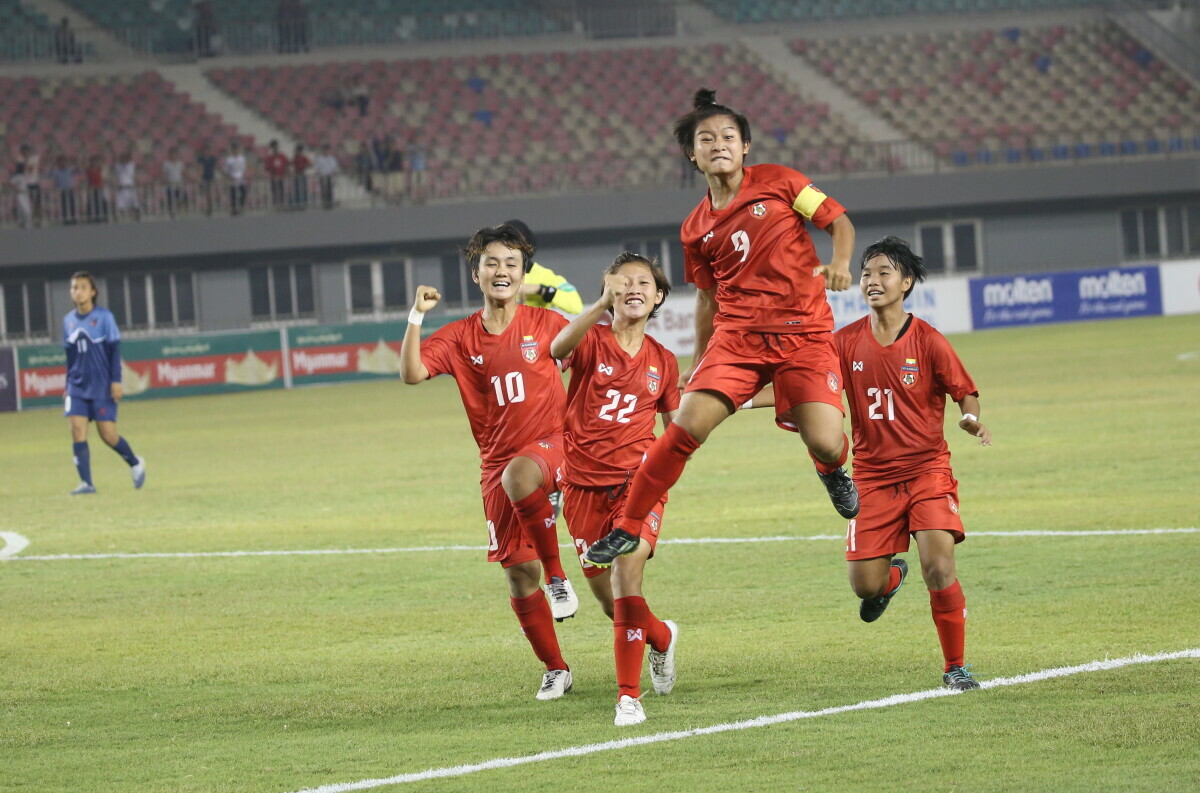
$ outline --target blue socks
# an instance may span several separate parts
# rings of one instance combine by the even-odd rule
[[[81,481],[91,485],[92,481],[90,469],[90,452],[88,442],[73,442],[74,463],[76,467]]]
[[[137,465],[137,458],[132,451],[128,443],[123,437],[119,437],[118,443],[112,448],[117,453],[126,461],[130,467]]]

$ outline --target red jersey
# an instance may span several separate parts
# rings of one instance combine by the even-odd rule
[[[480,453],[483,485],[498,479],[505,465],[524,447],[542,438],[562,435],[566,395],[558,365],[549,352],[550,343],[568,321],[551,310],[519,305],[514,319],[502,334],[490,334],[484,326],[481,311],[443,326],[421,343],[421,360],[431,376],[449,374],[455,379]]]
[[[285,176],[288,170],[289,161],[285,154],[278,153],[268,154],[264,163],[264,168],[268,175],[274,177]]]
[[[846,209],[817,189],[805,175],[784,166],[766,164],[744,167],[744,179],[734,200],[724,209],[715,212],[707,195],[681,226],[686,280],[706,290],[715,287],[719,309],[713,327],[772,333],[792,333],[833,331],[833,315],[825,294],[825,279],[812,271],[821,264],[806,227],[806,220],[824,230]]]
[[[571,360],[572,375],[569,388],[565,440],[565,480],[574,486],[587,487],[618,485],[626,482],[641,463],[644,452],[655,439],[654,427],[657,414],[677,409],[680,401],[678,364],[674,355],[649,335],[645,336],[640,350],[632,357],[620,346],[609,325],[596,325],[589,329],[575,351]]]
[[[943,430],[946,395],[957,401],[968,395],[977,395],[977,388],[950,344],[941,333],[920,318],[911,317],[906,330],[890,346],[881,346],[872,333],[869,315],[837,331],[834,336],[841,361],[842,377],[850,408],[854,441],[853,479],[858,482],[881,484],[903,481],[934,469],[950,470],[950,455]]]

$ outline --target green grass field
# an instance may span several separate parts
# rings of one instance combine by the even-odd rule
[[[541,671],[519,632],[499,567],[486,564],[475,451],[453,383],[443,378],[413,389],[396,382],[124,404],[119,428],[148,463],[148,485],[134,492],[123,462],[91,436],[97,497],[74,499],[68,428],[56,410],[0,415],[0,530],[27,537],[29,545],[0,569],[0,791],[246,791],[280,793],[374,779],[862,702],[939,687],[941,659],[920,577],[915,575],[879,623],[860,623],[838,539],[663,545],[647,569],[646,594],[657,615],[680,623],[679,682],[669,698],[647,694],[644,726],[613,728],[612,628],[581,587],[582,611],[558,631],[576,688],[558,702],[534,701]],[[1200,663],[1183,658],[562,758],[374,789],[428,791],[875,791],[1192,791],[1200,789]],[[983,449],[958,430],[949,435],[968,533],[1192,528],[1200,525],[1200,359],[1200,315],[993,331],[952,338],[978,385],[995,446]],[[967,660],[984,681],[1108,659],[1200,648],[1200,533],[969,537],[957,555],[970,610]],[[673,492],[662,537],[739,539],[839,535],[844,532],[795,436],[774,429],[768,410],[734,416],[700,451]],[[465,545],[475,548],[302,555],[183,556],[208,552],[404,549]]]

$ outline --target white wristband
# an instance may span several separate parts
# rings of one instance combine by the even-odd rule
[[[966,413],[962,415],[961,420],[967,420],[978,423],[978,417],[975,415],[970,413]]]
[[[411,325],[421,326],[423,321],[424,313],[418,311],[415,307],[409,311],[408,322]]]

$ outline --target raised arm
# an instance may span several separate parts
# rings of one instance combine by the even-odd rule
[[[585,336],[588,330],[600,320],[613,305],[619,294],[623,294],[630,280],[628,276],[613,274],[606,274],[601,297],[590,307],[562,329],[552,342],[550,349],[552,357],[558,360],[564,360],[570,356]]]
[[[708,343],[714,332],[713,322],[719,307],[716,297],[716,288],[706,289],[697,287],[694,322],[695,332],[695,342],[692,362],[686,370],[681,374],[679,385],[681,389],[685,387],[703,356]]]
[[[420,350],[421,326],[424,314],[440,301],[441,295],[434,287],[418,286],[414,304],[409,316],[409,323],[402,344],[400,366],[401,379],[407,384],[417,384],[430,378],[429,372],[421,360]]]

